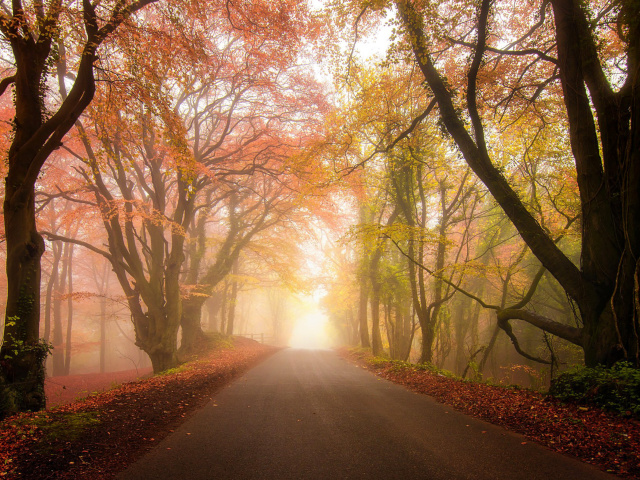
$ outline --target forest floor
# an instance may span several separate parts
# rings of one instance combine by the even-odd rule
[[[603,411],[597,408],[562,403],[545,394],[522,388],[498,386],[453,378],[412,365],[382,360],[365,351],[344,348],[339,350],[342,356],[381,377],[402,385],[413,391],[431,396],[439,402],[450,406],[459,411],[520,434],[553,450],[576,457],[601,469],[623,477],[640,479],[640,422],[634,419]]]
[[[235,338],[233,342],[206,353],[201,353],[197,359],[167,373],[116,386],[105,392],[91,395],[85,399],[36,413],[20,414],[0,422],[0,478],[35,479],[109,479],[137,459],[170,433],[189,416],[209,401],[214,393],[235,378],[277,350],[247,339]],[[516,432],[553,450],[574,456],[623,477],[640,479],[640,422],[591,407],[563,404],[541,393],[519,388],[508,388],[452,378],[414,366],[379,360],[362,351],[342,349],[340,353],[348,359],[378,376],[403,385],[411,390],[428,395],[455,409]],[[68,388],[72,400],[87,391],[100,388],[93,384],[88,387],[76,378]],[[102,387],[109,387],[117,379],[104,379]]]
[[[146,378],[152,375],[152,368],[142,368],[129,370],[104,373],[82,374],[69,375],[65,376],[47,377],[45,380],[45,392],[47,400],[47,407],[50,409],[79,400],[90,395],[102,392],[124,383]]]
[[[203,352],[195,359],[163,374],[116,386],[105,392],[93,394],[81,400],[35,413],[19,414],[0,422],[0,479],[100,479],[113,478],[115,474],[137,459],[175,429],[187,417],[206,404],[215,392],[278,349],[234,336],[233,343],[226,341],[211,351]],[[75,399],[79,393],[110,386],[114,380],[106,376],[101,386],[92,381],[91,386],[76,379],[68,384],[70,395]]]

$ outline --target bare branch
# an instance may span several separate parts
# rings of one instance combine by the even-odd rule
[[[108,252],[104,250],[100,249],[92,244],[76,239],[60,235],[45,231],[39,232],[44,236],[53,241],[57,240],[82,246],[104,257],[111,262],[113,262],[113,256]]]
[[[501,321],[499,316],[498,324],[503,331],[508,335],[511,340],[514,347],[519,354],[528,359],[534,361],[538,363],[547,364],[551,364],[551,362],[529,354],[524,351],[520,346],[517,338],[514,333],[510,324],[506,321]]]
[[[516,319],[524,321],[542,330],[566,340],[576,345],[582,346],[583,342],[583,329],[574,327],[560,323],[538,314],[520,309],[507,308],[498,312],[498,321],[501,325],[501,329],[503,323],[508,324],[508,321]]]

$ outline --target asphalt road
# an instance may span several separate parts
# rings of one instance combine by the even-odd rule
[[[287,349],[275,354],[216,395],[213,401],[191,418],[153,450],[117,478],[124,480],[137,479],[451,479],[578,479],[582,480],[614,478],[574,459],[554,453],[517,435],[479,420],[458,413],[426,396],[413,393],[348,363],[332,352]]]

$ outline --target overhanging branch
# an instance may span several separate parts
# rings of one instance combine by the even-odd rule
[[[509,320],[522,320],[540,329],[556,336],[564,339],[578,346],[582,346],[583,340],[583,329],[574,327],[560,323],[538,314],[520,309],[508,308],[498,312],[498,321],[500,324],[504,323],[508,324]]]
[[[0,96],[2,96],[7,88],[16,81],[16,75],[11,75],[13,76],[6,77],[0,81]]]

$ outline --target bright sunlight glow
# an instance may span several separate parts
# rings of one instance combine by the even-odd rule
[[[331,341],[327,330],[328,324],[328,317],[321,312],[315,311],[302,316],[296,323],[293,330],[289,344],[292,348],[317,349],[326,349],[331,347]]]

